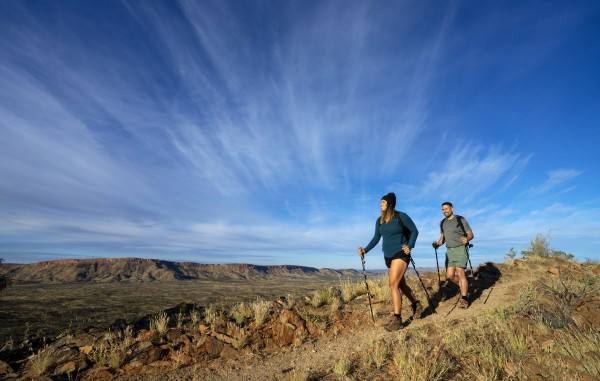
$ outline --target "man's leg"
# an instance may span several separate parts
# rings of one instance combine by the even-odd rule
[[[462,297],[466,297],[468,293],[468,281],[466,275],[465,268],[456,267],[456,272],[458,276],[458,282],[460,289],[461,295]]]
[[[446,275],[447,281],[451,281],[454,283],[458,283],[458,281],[459,280],[455,279],[457,267],[448,267],[447,270]]]

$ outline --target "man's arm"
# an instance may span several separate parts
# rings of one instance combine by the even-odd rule
[[[467,239],[465,243],[465,239],[462,239],[463,243],[466,244],[474,238],[474,235],[470,226],[466,219],[465,220],[463,216],[463,221],[462,219],[464,229],[465,231],[466,237],[462,237]]]
[[[445,239],[443,233],[439,235],[441,236],[437,242],[434,241],[432,245],[435,249],[436,249],[443,245],[445,241]]]

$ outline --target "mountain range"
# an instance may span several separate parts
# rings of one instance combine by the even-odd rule
[[[109,282],[132,281],[143,282],[166,281],[190,281],[203,279],[220,280],[251,279],[269,279],[278,277],[311,278],[325,278],[352,277],[362,274],[355,270],[337,270],[325,268],[321,269],[300,266],[286,265],[264,266],[248,264],[205,264],[190,262],[176,262],[153,259],[131,258],[99,258],[95,259],[68,259],[40,262],[28,264],[5,264],[5,269],[14,282],[39,283],[98,282]]]

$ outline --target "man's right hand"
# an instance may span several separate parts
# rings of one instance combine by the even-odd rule
[[[361,257],[365,255],[363,254],[366,254],[366,252],[364,248],[363,247],[359,247],[358,250],[359,257],[360,255]]]
[[[434,249],[440,248],[439,247],[439,246],[438,242],[434,241],[433,241],[432,245]]]

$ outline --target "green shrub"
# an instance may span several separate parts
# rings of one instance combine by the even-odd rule
[[[573,254],[562,251],[558,251],[550,248],[550,238],[538,233],[534,239],[530,241],[530,245],[528,249],[529,250],[521,251],[522,256],[525,258],[538,257],[545,258],[550,257],[554,257],[563,258],[568,260],[572,260],[576,257]]]
[[[516,257],[517,253],[513,247],[511,247],[509,251],[506,253],[505,258],[506,261],[513,261]]]

